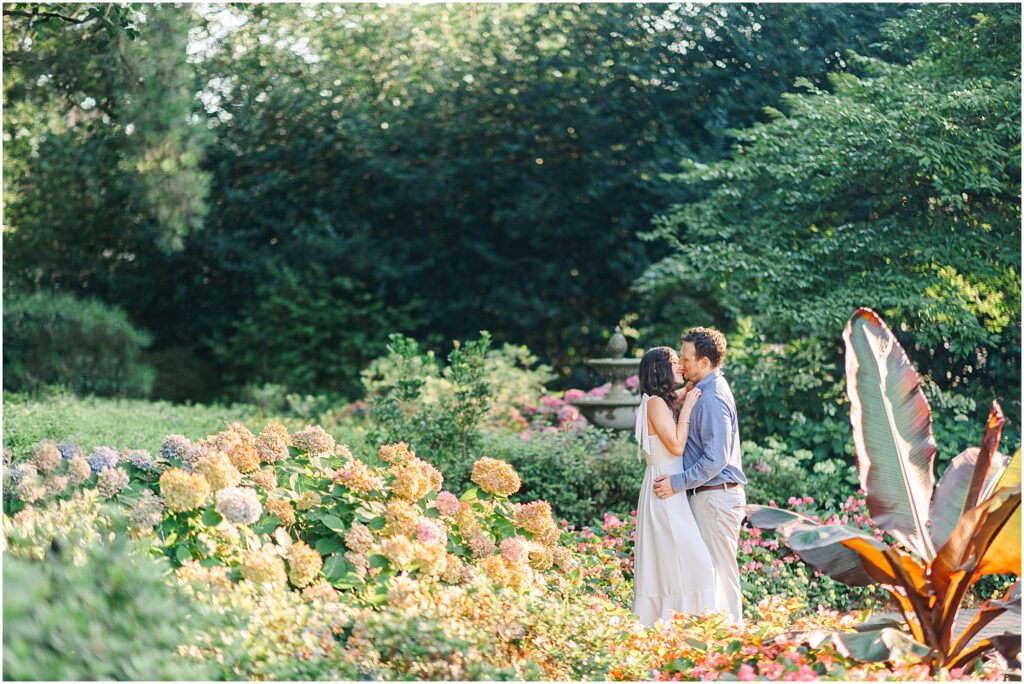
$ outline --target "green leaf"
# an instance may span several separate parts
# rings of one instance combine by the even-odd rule
[[[192,560],[193,557],[189,549],[187,544],[181,544],[176,547],[175,556],[179,563],[184,563],[188,561]]]
[[[178,537],[178,533],[175,531],[167,535],[164,541],[164,546],[169,547],[173,545],[177,541]]]
[[[464,492],[460,498],[461,501],[468,502],[473,502],[477,501],[479,497],[479,493],[477,488],[469,488]]]
[[[913,655],[922,658],[929,654],[930,650],[927,646],[916,641],[901,630],[890,627],[883,627],[879,629],[860,632],[841,632],[836,634],[833,641],[842,655],[868,662],[877,662],[893,660],[909,655]]]
[[[325,577],[332,582],[339,579],[349,572],[352,568],[351,564],[346,561],[342,554],[334,554],[325,558],[322,570]]]
[[[926,560],[934,560],[935,552],[926,525],[934,484],[933,464],[937,449],[931,426],[931,413],[927,400],[920,388],[921,380],[900,344],[880,316],[870,309],[862,308],[857,310],[845,328],[847,392],[850,400],[850,414],[861,486],[865,491],[871,517],[876,523]]]
[[[224,517],[213,508],[207,508],[203,510],[202,519],[203,524],[209,527],[214,527],[221,523]]]
[[[384,568],[389,565],[389,561],[385,556],[374,553],[368,555],[369,563],[369,568]]]
[[[327,528],[340,534],[342,534],[346,531],[346,527],[344,523],[341,519],[333,515],[328,514],[320,516],[320,520]]]
[[[341,539],[326,537],[318,540],[315,545],[315,550],[323,556],[338,552],[344,552],[347,548]]]

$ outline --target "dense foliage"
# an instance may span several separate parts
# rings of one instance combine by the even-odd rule
[[[677,180],[702,194],[698,199],[677,205],[660,218],[656,232],[676,247],[676,253],[650,268],[638,284],[649,310],[663,312],[666,335],[691,313],[694,302],[743,339],[736,379],[743,405],[744,435],[759,440],[776,433],[794,447],[842,454],[844,442],[830,426],[845,425],[848,408],[842,395],[839,329],[857,306],[870,306],[886,316],[926,379],[931,396],[975,420],[982,420],[990,400],[998,398],[1015,418],[1020,416],[1020,11],[1007,5],[932,5],[918,8],[885,25],[884,57],[848,56],[856,72],[832,75],[833,92],[800,80],[801,93],[784,95],[782,109],[769,109],[773,120],[735,133],[737,143],[731,158],[707,165],[693,159]],[[965,446],[939,439],[949,459]]]
[[[144,359],[144,351],[152,341],[148,334],[132,325],[124,311],[93,299],[82,301],[70,295],[51,295],[43,290],[27,295],[7,295],[3,310],[3,386],[6,391],[36,392],[47,386],[62,385],[72,392],[105,396],[113,395],[143,397],[149,395],[154,379],[153,369]]]
[[[399,330],[438,350],[446,341],[491,329],[497,342],[525,343],[551,363],[559,376],[581,372],[580,361],[602,347],[605,332],[635,307],[628,286],[664,249],[637,239],[654,213],[691,192],[661,178],[684,156],[712,161],[727,151],[726,129],[756,122],[798,75],[828,89],[827,73],[846,70],[845,49],[867,50],[895,5],[486,5],[480,6],[260,5],[238,6],[44,6],[81,24],[5,11],[6,177],[5,279],[9,282],[97,295],[128,310],[134,321],[154,333],[159,398],[211,400],[249,384],[282,383],[292,391],[360,392],[359,371],[384,351],[388,333]]]

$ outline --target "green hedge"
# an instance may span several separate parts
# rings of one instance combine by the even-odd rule
[[[150,343],[150,335],[132,325],[123,311],[94,300],[80,300],[70,295],[36,292],[26,295],[5,296],[3,318],[3,388],[12,391],[35,392],[48,385],[61,385],[78,394],[145,397],[150,394],[155,372],[143,359],[143,351]]]

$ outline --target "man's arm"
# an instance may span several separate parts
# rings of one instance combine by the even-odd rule
[[[670,480],[673,491],[677,493],[702,485],[721,473],[728,464],[728,456],[732,453],[733,441],[732,418],[730,409],[726,403],[717,396],[703,408],[699,428],[704,439],[704,449],[696,463],[687,468],[683,472],[671,476]]]

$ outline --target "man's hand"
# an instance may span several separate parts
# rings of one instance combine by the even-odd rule
[[[660,499],[667,499],[675,494],[669,476],[661,476],[655,480],[653,487],[655,495]]]

